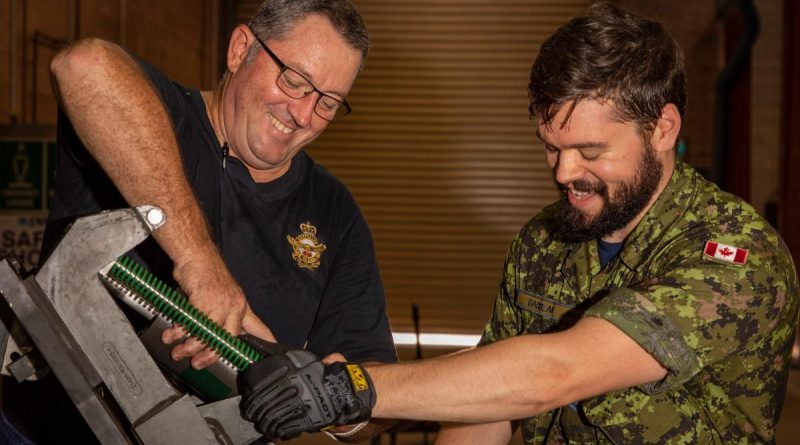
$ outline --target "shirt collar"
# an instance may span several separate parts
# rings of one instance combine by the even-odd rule
[[[698,173],[680,160],[676,160],[674,171],[667,185],[651,208],[647,212],[644,217],[628,236],[622,249],[619,254],[623,264],[634,270],[648,255],[652,253],[656,244],[660,242],[669,231],[676,221],[682,220],[682,215],[687,211],[698,191]]]

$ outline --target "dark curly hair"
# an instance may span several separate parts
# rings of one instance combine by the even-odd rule
[[[669,103],[674,104],[683,118],[686,105],[686,76],[682,52],[676,41],[669,36],[659,23],[639,17],[611,3],[604,2],[592,5],[581,14],[560,28],[542,44],[539,54],[531,70],[529,89],[531,119],[538,119],[540,124],[551,125],[555,116],[565,104],[569,107],[568,118],[577,103],[585,99],[610,100],[614,103],[619,121],[635,123],[643,137],[651,134],[664,106]]]

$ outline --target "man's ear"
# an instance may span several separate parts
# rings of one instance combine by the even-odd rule
[[[682,124],[682,118],[676,106],[672,103],[668,103],[663,107],[660,118],[656,121],[656,125],[651,139],[652,147],[658,152],[662,152],[672,150],[675,146]]]
[[[246,25],[238,25],[233,31],[229,43],[227,55],[227,68],[232,73],[236,72],[243,62],[244,63],[253,41],[255,41],[255,37]]]

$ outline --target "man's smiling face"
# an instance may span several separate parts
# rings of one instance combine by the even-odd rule
[[[649,143],[645,143],[635,124],[620,122],[616,117],[613,101],[584,100],[576,104],[570,115],[570,105],[563,106],[549,125],[540,124],[537,133],[545,145],[548,165],[552,168],[555,181],[562,193],[561,205],[559,212],[561,226],[559,230],[565,241],[575,242],[593,239],[627,235],[648,209],[658,189],[663,173],[663,166]]]
[[[231,153],[245,164],[256,181],[270,180],[280,176],[287,170],[291,160],[299,150],[317,138],[330,123],[313,112],[320,95],[317,91],[299,99],[292,99],[275,84],[281,68],[262,48],[248,28],[236,28],[244,42],[240,48],[236,46],[235,36],[228,56],[231,76],[224,95],[222,126],[224,138],[229,144]],[[299,20],[279,39],[272,39],[265,42],[281,61],[302,75],[321,91],[342,100],[349,91],[358,73],[362,58],[361,52],[351,47],[326,18],[317,14],[311,14]],[[260,49],[251,60],[246,59],[252,45]]]

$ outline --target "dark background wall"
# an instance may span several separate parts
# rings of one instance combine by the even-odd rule
[[[556,196],[543,157],[527,117],[526,74],[542,40],[590,0],[506,0],[502,2],[466,0],[353,0],[365,16],[374,44],[367,67],[351,93],[354,114],[333,126],[308,151],[345,181],[355,194],[373,231],[389,304],[389,314],[395,331],[412,330],[411,304],[419,305],[424,331],[478,334],[489,316],[505,252],[518,227]],[[686,145],[685,160],[752,204],[777,226],[800,264],[800,126],[800,7],[795,0],[703,0],[690,2],[669,0],[618,0],[624,6],[662,22],[684,49],[689,77],[689,106],[681,137]],[[28,266],[35,264],[53,181],[56,104],[50,88],[47,63],[60,47],[81,37],[100,37],[120,43],[179,82],[205,89],[212,88],[221,75],[229,30],[255,10],[258,0],[0,0],[0,255],[13,252]],[[800,409],[797,379],[792,380],[785,419]],[[797,437],[793,424],[784,421],[782,438]],[[720,89],[720,74],[726,73],[725,89]]]
[[[308,151],[350,185],[372,228],[389,299],[392,324],[399,330],[411,329],[411,304],[419,304],[426,330],[478,334],[490,311],[506,249],[519,226],[556,196],[527,115],[526,74],[542,39],[587,4],[589,0],[480,2],[372,0],[353,0],[364,14],[374,42],[369,63],[351,94],[355,114],[332,126]],[[252,13],[259,2],[255,0],[1,0],[0,5],[0,157],[0,250],[18,253],[33,263],[52,185],[53,145],[56,104],[50,89],[47,64],[59,47],[80,37],[98,36],[120,43],[183,84],[212,88],[220,76],[229,29]],[[712,176],[719,169],[721,186],[746,198],[780,228],[796,257],[800,252],[797,215],[798,134],[790,122],[797,122],[797,6],[792,0],[723,1],[621,0],[621,4],[662,22],[685,50],[689,79],[689,107],[682,134],[689,163]],[[718,90],[718,77],[736,56],[738,45],[748,34],[744,5],[752,3],[759,25],[757,37],[724,93]],[[722,128],[727,140],[722,150],[714,151]],[[720,127],[717,107],[724,102],[725,126]]]

